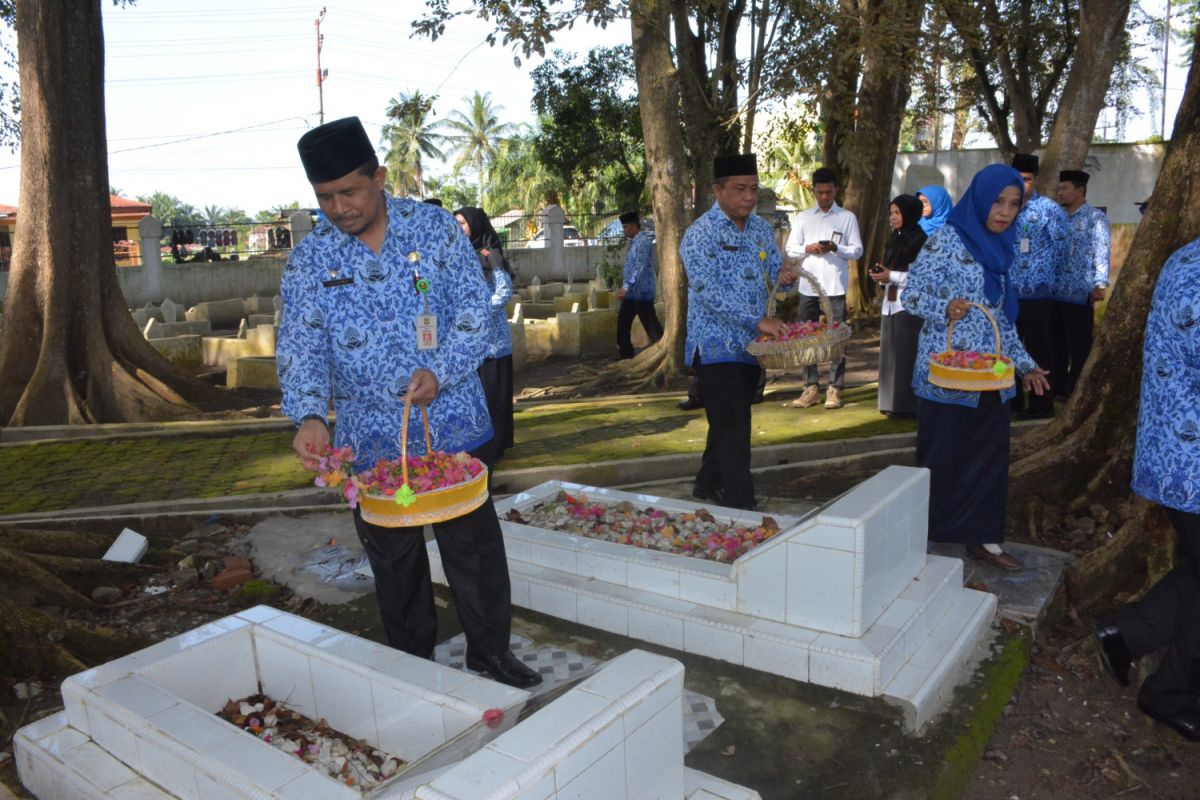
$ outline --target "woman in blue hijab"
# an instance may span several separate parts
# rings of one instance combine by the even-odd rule
[[[943,187],[936,185],[929,185],[918,190],[916,197],[922,202],[923,210],[919,225],[927,236],[931,236],[943,227],[951,210],[953,204],[950,195]]]
[[[966,544],[967,554],[1009,571],[1023,566],[1000,547],[1005,537],[1010,414],[1009,403],[1016,390],[978,392],[943,388],[928,382],[930,356],[946,349],[948,325],[954,323],[952,348],[957,351],[996,352],[995,334],[986,314],[969,304],[984,306],[995,319],[1001,334],[1001,352],[1012,359],[1027,389],[1039,394],[1049,390],[1046,372],[1038,367],[1023,348],[1013,326],[1019,306],[1007,272],[1015,256],[1013,222],[1020,208],[1023,186],[1020,175],[1010,166],[993,164],[977,173],[966,193],[947,215],[945,226],[928,239],[911,270],[900,300],[907,311],[923,319],[913,376],[913,389],[918,398],[917,465],[930,468],[929,540]]]

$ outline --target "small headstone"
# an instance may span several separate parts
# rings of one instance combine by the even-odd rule
[[[111,603],[121,598],[123,594],[121,590],[115,587],[101,586],[95,588],[91,594],[93,600],[100,603]]]
[[[576,314],[581,312],[581,304],[578,302],[573,303],[571,308],[571,312]]]
[[[148,318],[144,310],[145,309],[136,309],[131,311],[131,316],[139,330],[145,328]]]
[[[174,323],[178,321],[180,306],[169,298],[164,298],[160,305],[164,322],[169,323]]]
[[[273,297],[273,307],[275,312],[282,312],[284,303],[283,302],[283,298],[278,294]]]
[[[102,560],[129,563],[138,563],[148,550],[148,540],[143,536],[128,528],[124,528],[102,558]]]
[[[282,324],[283,313],[282,310],[277,310],[274,314],[274,323],[277,327]]]
[[[151,318],[144,324],[143,331],[144,338],[149,339],[153,338],[151,334],[156,327],[160,324],[155,318]]]
[[[243,318],[240,322],[236,338],[241,339],[247,339],[247,332],[249,329],[248,325],[247,320]]]
[[[589,291],[587,299],[589,312],[599,309],[597,292],[594,286]]]
[[[515,306],[513,316],[511,322],[518,324],[522,324],[524,320],[524,314],[522,304],[518,302]]]
[[[532,302],[540,302],[541,298],[541,282],[539,277],[535,275],[529,287],[530,298]]]

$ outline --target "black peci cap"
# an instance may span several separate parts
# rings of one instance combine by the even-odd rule
[[[297,146],[309,183],[322,183],[342,178],[370,161],[375,155],[374,149],[358,117],[348,117],[329,122],[305,133],[299,140]]]
[[[1012,159],[1011,166],[1021,173],[1026,173],[1037,174],[1039,170],[1039,159],[1037,155],[1031,154],[1018,153]]]
[[[1059,174],[1059,182],[1070,182],[1079,187],[1086,186],[1090,177],[1088,173],[1080,170],[1062,170]]]
[[[714,179],[718,180],[732,176],[752,175],[757,176],[758,172],[756,156],[752,154],[737,154],[717,156],[713,161]]]
[[[640,220],[639,214],[635,211],[631,211],[620,215],[619,220],[621,224],[639,224]]]

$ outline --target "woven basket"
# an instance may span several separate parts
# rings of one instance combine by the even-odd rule
[[[968,303],[968,305],[980,309],[987,317],[992,327],[995,339],[995,351],[992,355],[1006,363],[1006,369],[999,374],[991,368],[977,369],[945,366],[936,361],[937,355],[930,355],[929,383],[947,389],[977,392],[1008,389],[1015,385],[1015,372],[1013,362],[1001,354],[1001,336],[998,325],[993,315],[982,305],[975,303]],[[951,320],[948,328],[946,353],[953,354],[952,336],[956,320]]]
[[[817,280],[796,262],[791,263],[798,277],[806,280],[817,291],[821,309],[829,326],[824,332],[803,338],[781,341],[752,341],[746,348],[748,352],[756,357],[764,369],[781,369],[805,366],[834,361],[841,358],[852,332],[850,327],[843,322],[837,328],[832,327],[833,313],[827,296]],[[778,281],[770,292],[766,312],[768,318],[774,317],[776,308],[775,296],[779,286]]]
[[[359,505],[362,519],[371,524],[387,528],[417,527],[449,520],[462,516],[480,507],[488,497],[486,465],[481,472],[469,481],[417,494],[414,502],[407,506],[400,505],[393,496],[374,491],[361,491]],[[401,461],[404,483],[408,484],[407,451],[408,427],[411,401],[406,397],[403,415],[401,437]],[[427,453],[433,453],[426,408],[421,406],[421,411]]]

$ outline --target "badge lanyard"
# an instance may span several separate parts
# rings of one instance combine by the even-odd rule
[[[438,345],[437,316],[430,312],[428,298],[430,287],[429,279],[421,276],[418,264],[420,259],[420,254],[415,251],[409,253],[408,260],[413,266],[413,275],[414,287],[422,301],[422,311],[417,316],[415,322],[417,350],[429,350],[436,349]]]

